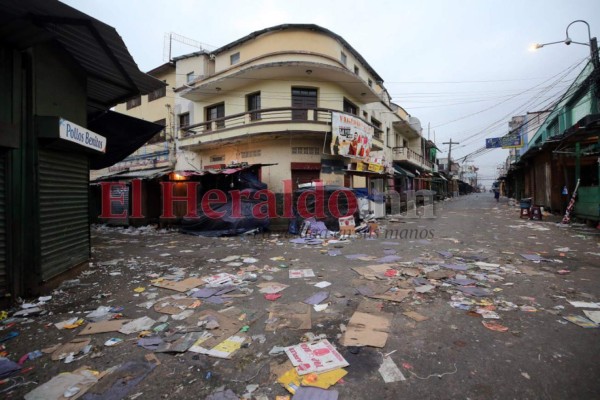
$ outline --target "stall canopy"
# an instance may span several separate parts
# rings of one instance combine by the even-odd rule
[[[406,170],[398,166],[394,166],[394,168],[397,174],[406,176],[411,178],[415,178],[415,175],[409,171]]]
[[[159,132],[164,129],[164,126],[151,122],[146,121],[119,113],[111,111],[107,111],[88,122],[88,129],[105,137],[107,141],[106,153],[93,155],[90,159],[90,169],[101,169],[111,166],[124,159],[138,149]]]

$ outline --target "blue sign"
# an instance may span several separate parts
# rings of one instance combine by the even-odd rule
[[[520,134],[516,136],[508,136],[493,138],[486,138],[486,148],[519,148],[523,146]]]

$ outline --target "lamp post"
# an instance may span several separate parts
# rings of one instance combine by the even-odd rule
[[[574,44],[584,45],[590,47],[590,54],[592,62],[594,69],[600,68],[600,61],[598,53],[598,48],[597,41],[596,37],[591,37],[591,32],[589,24],[583,20],[575,20],[568,25],[566,29],[566,36],[564,40],[560,41],[551,42],[542,44],[535,44],[532,49],[535,50],[541,48],[545,46],[554,44],[563,43],[567,45]],[[588,34],[588,43],[578,42],[572,40],[569,35],[569,28],[574,24],[579,22],[583,23],[587,26]]]

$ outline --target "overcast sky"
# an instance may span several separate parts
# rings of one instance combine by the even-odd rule
[[[462,157],[485,145],[485,138],[507,134],[509,117],[547,108],[567,87],[584,65],[590,51],[589,46],[556,44],[532,52],[528,50],[531,44],[564,40],[567,24],[581,18],[590,24],[592,37],[600,36],[600,0],[411,0],[372,0],[368,1],[304,0],[205,1],[197,0],[64,0],[70,5],[116,28],[141,70],[146,71],[164,63],[164,33],[173,32],[209,45],[208,49],[220,47],[257,30],[284,23],[314,23],[335,32],[351,44],[381,76],[394,101],[420,120],[427,138],[430,125],[430,138],[446,153],[449,146],[441,144],[451,139],[462,144],[453,147],[452,158]],[[472,160],[480,169],[480,178],[495,178],[497,166],[506,159],[509,151],[498,149]],[[573,41],[589,43],[586,24],[576,23],[568,30]],[[175,55],[196,51],[191,47],[175,45]],[[483,181],[489,187],[492,181]]]

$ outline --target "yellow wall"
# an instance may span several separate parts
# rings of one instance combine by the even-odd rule
[[[247,66],[242,65],[254,59],[275,53],[286,52],[291,53],[287,56],[277,55],[284,60],[297,60],[300,56],[296,53],[301,52],[308,56],[312,54],[313,59],[315,54],[329,58],[331,64],[340,67],[344,67],[353,72],[355,64],[359,69],[359,75],[365,82],[370,78],[373,82],[373,87],[376,88],[375,79],[369,74],[364,66],[339,42],[325,33],[290,29],[290,30],[270,32],[248,41],[216,56],[215,63],[215,74],[229,70],[234,71]],[[231,65],[231,55],[240,52],[240,60],[237,64]],[[341,51],[346,54],[347,60],[345,66],[341,60]],[[317,57],[323,63],[324,57]]]

